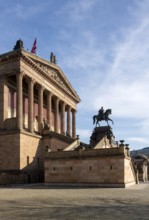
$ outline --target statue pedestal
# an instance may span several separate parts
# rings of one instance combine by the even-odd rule
[[[101,127],[95,127],[93,132],[90,138],[90,145],[94,147],[95,145],[105,137],[108,139],[111,146],[112,148],[113,143],[115,146],[115,138],[113,134],[112,129],[110,126],[103,126]]]

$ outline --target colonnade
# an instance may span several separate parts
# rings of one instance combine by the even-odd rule
[[[68,104],[61,100],[55,95],[50,91],[49,91],[43,87],[44,86],[38,84],[38,130],[40,134],[42,133],[43,125],[43,93],[46,92],[47,96],[47,121],[49,125],[49,128],[51,128],[52,124],[51,114],[52,110],[52,97],[54,101],[54,131],[58,133],[60,133],[64,135],[69,135],[73,138],[75,139],[76,137],[76,110],[72,108]],[[17,87],[17,104],[16,109],[17,127],[20,131],[23,127],[23,82],[24,74],[20,73],[16,75]],[[34,85],[36,84],[35,80],[32,79],[27,76],[28,90],[28,128],[31,133],[35,132],[34,131]],[[58,107],[61,105],[61,108]],[[67,112],[66,114],[64,113]],[[61,118],[58,117],[60,116]]]

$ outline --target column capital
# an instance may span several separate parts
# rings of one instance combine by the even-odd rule
[[[36,84],[36,88],[40,90],[40,91],[44,91],[45,89],[45,87],[40,84]]]
[[[65,107],[66,107],[67,104],[63,101],[61,99],[61,105]]]
[[[64,100],[60,100],[62,101],[60,102],[66,106],[67,104]]]
[[[54,96],[55,101],[59,102],[60,100],[61,99],[57,96]]]
[[[6,74],[2,73],[0,75],[0,81],[6,82],[7,80],[8,79]]]
[[[51,91],[47,90],[45,90],[45,93],[50,96],[51,96],[52,98],[53,94]]]
[[[77,110],[73,108],[71,108],[71,111],[75,113],[77,112]]]
[[[35,79],[28,77],[26,79],[27,84],[28,83],[30,83],[34,85],[36,83]]]
[[[70,107],[67,103],[66,106],[67,111],[71,112],[72,109],[71,106]]]
[[[22,77],[26,76],[25,75],[25,71],[21,70],[20,71],[20,72],[16,74],[19,75]]]

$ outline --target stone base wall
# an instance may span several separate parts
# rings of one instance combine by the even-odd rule
[[[10,169],[18,170],[20,167],[20,137],[19,133],[13,132],[9,133],[4,133],[0,134],[0,170],[12,170]]]
[[[134,180],[137,181],[135,172],[133,167],[131,158],[125,158],[124,161],[124,169],[125,167],[124,171],[125,183],[129,184],[130,183],[131,184]]]
[[[33,183],[42,182],[44,181],[44,177],[43,170],[35,171],[36,170],[31,171],[27,171],[25,172],[18,170],[17,171],[13,170],[8,170],[10,171],[1,171],[0,174],[0,185],[14,184],[18,184]]]
[[[42,141],[41,136],[33,135],[29,133],[25,132],[9,132],[5,133],[1,133],[0,136],[0,184],[27,183],[35,182],[39,182],[43,181],[44,177],[44,169],[43,154]]]
[[[11,184],[12,183],[17,184],[21,181],[19,181],[19,176],[18,171],[14,172],[14,170],[9,170],[11,171],[1,171],[0,174],[0,184]]]
[[[43,145],[44,149],[49,149],[47,150],[54,152],[52,151],[56,151],[60,150],[59,151],[63,150],[63,149],[68,147],[74,140],[74,139],[67,137],[61,134],[56,133],[51,131],[44,131],[43,136],[44,134],[43,139]]]
[[[133,170],[129,168],[130,158],[126,158],[124,154],[122,154],[121,149],[99,149],[97,150],[90,150],[82,152],[57,152],[49,153],[49,158],[46,154],[45,163],[45,183],[51,183],[82,184],[98,185],[115,187],[119,186],[120,187],[125,187],[129,184],[135,184],[135,177],[132,172]],[[129,172],[126,171],[129,170]]]
[[[31,134],[26,132],[27,133],[21,133],[20,136],[20,170],[34,170],[43,169],[43,152],[42,141],[40,136],[34,135]]]

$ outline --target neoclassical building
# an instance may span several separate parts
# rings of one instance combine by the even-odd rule
[[[80,101],[79,97],[60,68],[56,64],[52,56],[49,61],[43,59],[23,49],[23,42],[19,40],[12,51],[0,55],[0,183],[13,183],[36,182],[43,180],[43,153],[46,146],[50,147],[50,143],[54,143],[52,145],[56,149],[60,148],[62,149],[71,143],[76,137],[76,115],[77,105]],[[44,134],[43,130],[48,130],[48,132]]]
[[[90,144],[81,143],[78,135],[76,138],[76,117],[77,105],[80,101],[79,97],[60,68],[56,64],[55,56],[51,52],[50,60],[47,61],[23,49],[23,43],[20,39],[16,44],[13,50],[7,53],[0,55],[0,184],[25,183],[43,182],[46,184],[78,185],[110,187],[126,187],[135,184],[138,180],[131,159],[128,145],[123,144],[123,139],[120,144],[115,142],[115,137],[110,126],[95,127],[90,138]]]

